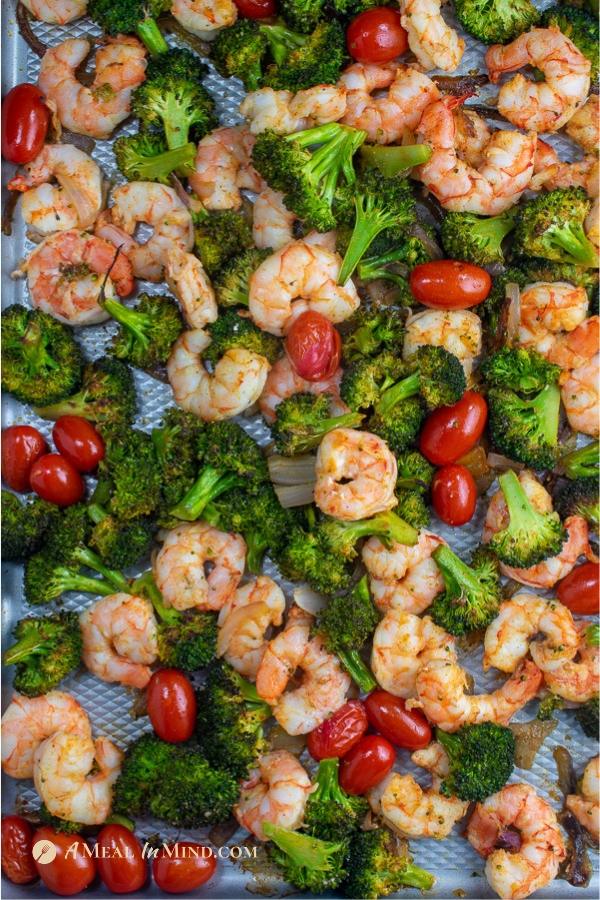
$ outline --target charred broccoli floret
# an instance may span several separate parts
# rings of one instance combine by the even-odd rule
[[[182,147],[191,141],[195,142],[199,140],[216,125],[212,98],[201,84],[200,77],[202,70],[193,71],[191,65],[186,70],[175,63],[170,67],[168,54],[166,60],[167,65],[147,70],[146,80],[135,89],[132,96],[132,112],[139,120],[144,130],[157,131],[164,135],[169,151]]]
[[[282,0],[279,6],[280,12],[287,23],[295,30],[303,34],[307,34],[311,33],[319,22],[325,18],[325,14],[326,0]]]
[[[575,44],[580,51],[591,63],[590,75],[593,83],[598,81],[598,62],[600,33],[597,14],[582,8],[577,8],[566,3],[562,3],[545,10],[541,15],[541,27],[556,27]]]
[[[164,138],[158,134],[141,132],[137,134],[122,136],[116,140],[113,146],[117,167],[128,181],[153,181],[168,184],[170,174],[176,170],[183,174],[189,174],[193,171],[196,152],[196,146],[191,142],[169,151]]]
[[[353,412],[331,417],[331,398],[328,394],[315,395],[307,393],[298,393],[282,401],[277,407],[275,421],[271,427],[273,437],[277,451],[283,455],[292,456],[308,452],[318,446],[324,436],[331,430],[341,427],[357,428],[363,420],[363,414]]]
[[[598,477],[600,470],[600,448],[599,441],[595,440],[563,456],[560,461],[560,466],[566,477],[572,479],[592,477]]]
[[[405,843],[386,828],[376,828],[371,830],[357,831],[352,838],[347,862],[348,874],[342,889],[345,896],[359,900],[376,900],[396,892],[403,887],[413,887],[423,890],[428,890],[433,886],[435,879],[431,874],[413,864]]]
[[[112,568],[121,570],[136,564],[140,559],[148,554],[152,543],[153,529],[150,520],[144,517],[122,521],[109,513],[97,502],[92,502],[87,506],[88,514],[94,523],[89,538],[89,544],[98,554],[105,564]],[[106,495],[109,500],[108,489]]]
[[[455,0],[455,10],[457,18],[465,30],[479,40],[487,44],[501,43],[506,44],[522,33],[528,30],[539,21],[539,12],[530,0]]]
[[[276,556],[276,560],[283,575],[293,581],[305,581],[315,590],[320,593],[331,595],[348,587],[351,576],[346,557],[332,553],[329,543],[321,531],[306,531],[298,525],[290,531],[286,538],[286,544]]]
[[[343,336],[343,356],[345,363],[352,362],[367,357],[375,356],[383,351],[397,352],[401,351],[404,335],[404,325],[402,317],[396,309],[377,305],[368,308],[362,305],[346,324],[349,329]]]
[[[317,894],[336,887],[342,882],[346,874],[344,863],[346,845],[344,841],[325,841],[266,821],[263,825],[263,830],[268,839],[273,843],[269,845],[270,856],[281,867],[284,879],[301,890]]]
[[[78,614],[73,612],[60,613],[36,618],[26,618],[19,621],[14,631],[16,642],[4,654],[3,661],[5,665],[16,665],[14,688],[20,693],[30,697],[44,694],[56,687],[66,676],[80,665],[82,650],[82,640]]]
[[[204,431],[204,423],[195,416],[176,407],[168,408],[160,426],[154,429],[151,433],[160,474],[160,503],[153,516],[160,526],[168,528],[176,526],[177,522],[169,511],[180,502],[194,483],[197,475],[199,442]]]
[[[384,391],[395,383],[397,379],[406,374],[406,364],[397,356],[389,351],[383,351],[377,356],[370,358],[359,358],[345,368],[340,387],[341,399],[353,410],[368,410],[376,404]]]
[[[417,450],[397,454],[398,475],[395,492],[399,503],[394,512],[416,529],[426,528],[430,521],[430,515],[426,500],[434,472],[434,467]]]
[[[575,709],[575,717],[586,736],[597,739],[599,729],[600,713],[600,697],[597,695]]]
[[[87,13],[108,35],[131,34],[136,34],[144,44],[151,54],[161,54],[168,52],[168,46],[156,22],[156,18],[170,10],[170,0],[121,0],[117,3],[112,0],[90,0],[87,9]]]
[[[85,366],[83,374],[82,386],[79,392],[56,403],[34,409],[37,414],[46,419],[57,419],[64,415],[73,415],[85,418],[101,426],[124,425],[132,422],[136,409],[136,397],[132,374],[128,366],[116,359],[102,358]]]
[[[348,839],[358,828],[370,808],[364,797],[349,795],[339,785],[339,758],[321,759],[315,779],[316,790],[309,795],[304,814],[304,826],[312,837],[330,841],[343,841]]]
[[[220,30],[211,46],[211,59],[217,70],[224,77],[237,77],[243,82],[247,91],[255,91],[261,87],[265,60],[268,45],[264,34],[256,22],[246,18],[239,18],[231,27]]]
[[[105,456],[98,468],[99,483],[107,499],[106,510],[121,521],[127,521],[152,514],[158,504],[160,497],[160,478],[153,441],[149,435],[136,429],[115,429],[107,435]]]
[[[488,357],[484,362],[481,369],[484,378],[488,385],[493,387],[506,388],[526,394],[539,391],[548,385],[557,382],[561,372],[560,367],[548,362],[542,355],[531,349],[506,347]]]
[[[228,307],[239,306],[248,306],[249,294],[249,283],[251,275],[270,254],[270,250],[261,250],[254,247],[244,251],[229,261],[221,270],[213,283],[217,301],[220,306]]]
[[[597,531],[600,520],[600,507],[598,492],[598,477],[589,477],[568,481],[559,486],[554,496],[554,507],[563,520],[570,516],[582,516]]]
[[[58,513],[57,507],[38,498],[33,499],[23,504],[15,494],[2,490],[1,495],[2,530],[1,534],[2,552],[4,560],[19,561],[27,559],[41,547],[44,537]]]
[[[347,58],[344,30],[338,21],[319,22],[309,35],[299,35],[282,26],[263,26],[274,62],[267,67],[263,84],[276,90],[289,90],[295,92],[321,84],[335,84],[340,77],[342,68]]]
[[[516,211],[512,209],[500,215],[492,217],[483,217],[467,212],[447,212],[442,222],[440,235],[444,249],[449,258],[466,261],[482,266],[505,262],[502,246],[505,237],[514,229]]]
[[[242,251],[253,247],[252,229],[247,219],[242,213],[231,210],[222,210],[194,215],[195,237],[194,252],[198,257],[209,276],[214,277],[232,259]]]
[[[560,403],[560,388],[555,384],[549,384],[533,397],[522,398],[515,392],[506,388],[494,387],[488,391],[489,427],[493,444],[496,449],[510,458],[521,462],[534,469],[552,468],[555,463],[558,450],[558,435]]]
[[[141,293],[135,307],[128,307],[114,298],[105,298],[101,305],[120,326],[111,344],[110,353],[136,367],[151,370],[159,364],[166,364],[173,345],[183,329],[183,321],[179,307],[173,298],[167,295]]]
[[[507,293],[512,285],[522,288],[527,284],[537,280],[536,278],[530,279],[526,276],[522,269],[511,266],[500,274],[493,277],[491,289],[486,299],[474,309],[481,318],[484,325],[483,331],[486,350],[495,350],[503,344],[509,307],[509,297]]]
[[[514,234],[514,249],[517,254],[525,257],[534,256],[578,266],[594,268],[598,267],[598,253],[584,232],[584,221],[591,208],[592,202],[587,196],[584,188],[572,187],[563,189],[557,189],[543,193],[519,206]]]
[[[280,354],[280,342],[276,337],[258,328],[250,318],[240,315],[235,309],[228,309],[221,313],[217,320],[204,326],[212,341],[202,355],[203,359],[215,366],[226,352],[235,348],[242,348],[265,357],[272,364]]]
[[[491,722],[481,724],[467,725],[452,734],[436,729],[436,738],[442,745],[448,757],[450,771],[441,784],[441,792],[447,796],[456,796],[463,800],[474,801],[481,801],[499,791],[506,784],[514,769],[515,741],[512,731],[508,728]]]
[[[380,617],[370,595],[367,576],[363,576],[351,592],[331,598],[318,619],[318,632],[322,636],[327,649],[338,656],[346,669],[362,692],[367,693],[376,687],[376,682],[368,667],[361,657],[360,652],[373,633],[379,621]],[[330,834],[314,832],[315,836],[334,839]]]
[[[451,634],[458,636],[486,628],[497,615],[502,597],[499,576],[499,565],[493,555],[483,549],[474,553],[470,566],[463,562],[447,545],[441,545],[433,552],[432,556],[441,572],[445,586],[444,592],[436,597],[429,611],[435,623]]]

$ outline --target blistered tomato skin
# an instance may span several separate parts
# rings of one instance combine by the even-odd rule
[[[207,846],[187,841],[178,841],[177,844],[171,844],[165,849],[160,851],[157,857],[153,860],[152,870],[154,881],[159,888],[167,893],[182,894],[187,894],[206,883],[213,875],[217,867],[217,860],[214,851]]]
[[[15,884],[27,884],[37,879],[38,875],[31,851],[33,836],[33,830],[30,824],[20,816],[10,815],[2,818],[1,827],[1,864],[3,875]]]
[[[346,41],[349,54],[359,63],[383,63],[388,62],[403,54],[408,49],[408,36],[401,24],[399,11],[390,7],[377,7],[372,9],[366,10],[354,18],[347,29]]]
[[[319,381],[332,377],[339,365],[341,354],[341,338],[338,332],[326,317],[317,312],[309,310],[300,314],[292,323],[285,339],[284,346],[289,359],[296,373],[302,378],[308,381]]]
[[[577,615],[597,615],[600,610],[600,564],[589,561],[576,567],[564,578],[557,585],[556,591],[559,601],[573,613]]]
[[[411,292],[417,301],[430,308],[442,310],[450,310],[467,309],[484,301],[491,290],[491,277],[487,271],[470,263],[453,260],[437,260],[415,266],[410,273],[409,282]]]
[[[50,861],[45,855],[41,855],[39,860],[34,860],[37,871],[43,883],[50,891],[61,896],[73,896],[79,894],[90,885],[96,874],[96,865],[94,860],[89,854],[89,848],[81,835],[56,832],[48,826],[44,826],[36,831],[33,837],[33,846],[40,842],[53,844],[57,855]]]
[[[477,497],[477,489],[473,476],[466,467],[457,464],[445,465],[436,471],[432,482],[431,495],[433,508],[440,519],[447,524],[453,526],[461,526],[469,522],[475,512]]]
[[[104,825],[99,834],[97,841],[98,852],[97,865],[99,876],[108,889],[115,894],[131,893],[143,887],[147,880],[148,873],[139,842],[133,833],[123,825],[115,824]]]
[[[419,450],[433,465],[444,465],[455,462],[476,446],[484,431],[488,415],[487,403],[482,395],[474,391],[466,391],[461,400],[451,406],[441,407],[432,412],[427,418],[421,431],[419,442]]]
[[[350,751],[360,740],[367,730],[368,722],[364,706],[360,700],[351,700],[346,703],[331,716],[309,734],[307,740],[307,747],[312,757],[318,761],[329,758],[342,757]]]
[[[342,760],[340,767],[339,782],[342,788],[348,793],[354,795],[362,795],[378,784],[386,776],[393,766],[396,754],[392,745],[387,739],[379,735],[367,735],[358,742]]]
[[[377,689],[370,694],[364,701],[368,719],[371,727],[396,746],[413,751],[427,747],[432,739],[432,731],[423,713],[417,709],[408,709],[404,700],[383,690]]]

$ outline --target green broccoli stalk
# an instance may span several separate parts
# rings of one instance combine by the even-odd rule
[[[96,361],[88,364],[84,367],[82,387],[79,392],[56,403],[40,407],[35,407],[34,411],[43,418],[55,420],[64,415],[73,415],[85,418],[99,425],[127,424],[132,421],[136,407],[136,395],[131,370],[123,363],[117,360],[104,357]]]
[[[344,858],[347,844],[343,841],[325,841],[266,821],[262,826],[265,836],[275,844],[275,848],[270,848],[270,855],[281,866],[284,878],[299,889],[316,894],[320,894],[339,885],[345,877]]]
[[[307,37],[293,31],[281,24],[273,25],[259,25],[260,32],[265,36],[271,55],[278,66],[283,66],[291,52],[296,49],[303,46],[307,43]]]
[[[534,469],[550,468],[554,466],[558,451],[558,436],[561,396],[558,384],[547,384],[535,397],[521,398],[515,392],[503,387],[492,387],[488,393],[489,419],[489,429],[493,444],[496,449],[510,458],[521,462]]]
[[[390,282],[397,288],[396,304],[409,307],[415,302],[406,277],[409,271],[417,265],[442,256],[442,251],[437,246],[433,229],[426,225],[419,224],[397,231],[393,230],[384,232],[373,243],[370,249],[370,255],[363,258],[359,264],[357,271],[360,279],[365,282],[379,279]]]
[[[377,168],[381,174],[387,178],[393,178],[405,174],[414,167],[425,163],[429,160],[432,154],[431,148],[424,144],[386,146],[377,144],[363,144],[359,152],[363,161],[367,166]]]
[[[584,188],[572,187],[564,189],[556,189],[539,195],[535,198],[522,204],[517,211],[517,222],[514,234],[514,252],[525,257],[535,256],[584,267],[598,268],[598,253],[584,232],[584,221],[592,206],[592,202],[587,196]]]
[[[540,354],[534,350],[517,347],[505,347],[486,358],[482,364],[481,371],[488,386],[504,388],[528,394],[542,390],[546,386],[557,382],[561,372],[560,367],[549,362]]]
[[[323,638],[325,645],[329,651],[337,655],[344,666],[362,692],[367,693],[374,689],[378,684],[360,654],[362,648],[371,637],[380,619],[379,614],[371,599],[367,576],[363,576],[351,592],[331,598],[319,618],[318,631]],[[319,834],[322,838],[328,836]]]
[[[429,409],[452,405],[460,399],[466,389],[466,381],[463,367],[458,358],[444,348],[435,346],[422,346],[407,363],[413,370],[411,374],[384,390],[375,405],[375,414],[384,420],[390,416],[394,408],[402,401],[419,394]]]
[[[88,515],[94,524],[89,539],[89,544],[99,555],[105,564],[115,569],[123,569],[136,564],[139,560],[149,552],[152,541],[153,530],[150,521],[144,518],[136,519],[123,522],[111,515],[98,502],[91,502],[87,507]]]
[[[177,505],[169,513],[176,518],[185,521],[195,521],[201,517],[207,505],[222,494],[232,489],[243,485],[245,481],[233,472],[223,472],[209,466],[204,468],[194,484]]]
[[[247,307],[249,300],[249,284],[251,275],[269,255],[271,251],[253,248],[244,251],[226,263],[214,280],[213,285],[218,305],[226,307],[239,306]]]
[[[514,209],[493,217],[483,217],[467,212],[447,212],[442,222],[440,236],[445,251],[449,258],[471,262],[479,266],[484,266],[504,262],[502,247],[503,240],[515,227],[516,212]]]
[[[598,19],[598,8],[593,12],[564,3],[545,10],[542,14],[541,23],[542,27],[556,27],[575,44],[580,51],[591,63],[590,77],[593,83],[598,81],[599,30]]]
[[[434,622],[451,634],[458,636],[486,628],[497,615],[502,597],[497,563],[490,554],[484,551],[476,552],[470,566],[465,563],[446,545],[441,545],[433,552],[432,556],[441,572],[445,586],[445,591],[436,597],[429,611]]]
[[[357,428],[364,418],[363,414],[352,412],[336,416],[330,416],[331,397],[325,394],[317,395],[306,393],[298,393],[282,401],[277,407],[275,421],[272,426],[272,434],[277,451],[283,455],[290,456],[306,453],[318,446],[325,435],[332,430],[340,427]]]
[[[569,453],[563,456],[560,461],[560,467],[566,477],[572,479],[592,477],[598,477],[600,462],[600,444],[598,440],[590,442],[584,446]]]
[[[4,665],[16,665],[14,688],[20,693],[30,697],[44,694],[56,687],[63,679],[80,665],[82,650],[82,640],[77,612],[62,612],[57,614],[36,618],[21,619],[14,630],[14,635],[17,640],[6,652],[3,657]]]
[[[169,295],[152,295],[141,293],[135,308],[127,307],[114,298],[103,298],[101,304],[107,313],[121,325],[114,338],[110,350],[113,355],[139,368],[148,369],[167,362],[174,344],[184,327],[182,316],[177,303]]]
[[[89,577],[80,573],[79,569],[74,567],[79,554],[75,553],[73,566],[57,563],[53,557],[45,551],[40,551],[28,559],[25,570],[24,588],[27,601],[33,605],[42,605],[57,599],[66,591],[74,591],[93,594],[97,596],[107,596],[127,588],[126,582],[116,583],[115,579]],[[81,556],[81,563],[100,571],[100,560],[92,566],[92,559],[82,551]]]
[[[280,354],[280,340],[257,327],[251,319],[238,313],[236,309],[226,309],[216,321],[208,324],[206,328],[212,342],[202,354],[204,360],[215,366],[224,354],[228,351],[235,348],[242,348],[265,357],[272,364]]]
[[[1,537],[2,555],[5,561],[21,561],[26,559],[41,548],[45,536],[58,514],[58,508],[51,504],[36,497],[28,503],[23,504],[15,494],[2,490],[1,495],[2,528]]]
[[[171,150],[167,149],[166,143],[161,135],[143,132],[133,135],[122,136],[115,141],[113,149],[117,166],[128,181],[153,181],[168,184],[170,175],[176,170],[181,174],[188,175],[193,172],[196,152],[196,146],[191,142]]]
[[[441,786],[441,793],[447,796],[456,796],[463,800],[474,801],[481,801],[499,791],[507,782],[513,772],[515,761],[515,737],[510,729],[494,723],[487,722],[482,724],[467,725],[452,734],[436,729],[436,738],[446,752],[449,762],[449,773],[444,779]]]
[[[215,124],[213,101],[198,79],[180,73],[176,70],[148,76],[144,82],[136,88],[132,96],[132,112],[140,121],[145,130],[158,130],[163,133],[169,150],[183,147],[191,141],[197,141],[213,128]]]
[[[587,477],[568,481],[559,486],[554,496],[554,507],[563,520],[570,516],[582,516],[597,532],[600,522],[600,503],[598,495],[598,477]]]
[[[318,529],[325,539],[333,553],[352,559],[357,556],[356,543],[364,537],[377,537],[386,547],[391,547],[394,543],[398,543],[411,546],[417,542],[418,534],[415,529],[410,526],[390,510],[365,519],[350,521],[345,521],[337,519],[325,519],[319,524]]]
[[[383,351],[395,352],[401,347],[404,336],[404,322],[398,310],[376,304],[368,308],[362,305],[346,324],[349,329],[343,336],[342,341],[344,362],[348,363],[367,357],[371,357]]]
[[[343,885],[344,896],[358,900],[375,900],[395,893],[403,887],[412,887],[422,890],[430,890],[436,879],[428,872],[414,865],[411,857],[407,852],[405,843],[386,828],[376,828],[372,830],[357,831],[352,838],[347,859],[348,876]]]
[[[494,534],[489,543],[490,548],[502,562],[510,566],[527,568],[547,558],[557,556],[565,539],[565,531],[556,512],[540,513],[532,505],[515,473],[511,470],[499,476],[499,482],[509,515],[509,525]]]
[[[112,0],[90,0],[87,11],[89,16],[109,35],[128,34],[136,34],[144,44],[152,55],[166,53],[169,48],[155,20],[160,15],[170,10],[170,0],[121,0],[117,3]]]
[[[506,44],[536,24],[539,18],[539,13],[530,0],[455,0],[455,12],[458,19],[464,29],[479,40],[488,44],[498,43]]]
[[[308,796],[304,817],[304,826],[313,837],[329,841],[342,841],[348,839],[359,826],[370,809],[365,797],[349,795],[339,785],[339,757],[320,760],[315,780],[316,790]]]

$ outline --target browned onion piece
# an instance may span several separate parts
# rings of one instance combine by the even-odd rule
[[[433,76],[432,80],[443,93],[455,96],[462,96],[466,94],[478,93],[479,89],[489,83],[489,77],[485,74],[472,75],[467,74],[458,76],[444,75]]]
[[[44,56],[48,48],[33,32],[31,25],[31,17],[29,12],[21,2],[18,2],[16,10],[16,16],[19,32],[29,47],[40,58]]]
[[[514,283],[508,283],[505,289],[507,305],[506,334],[507,343],[511,343],[517,339],[520,323],[521,310],[520,295],[520,289],[518,285]]]
[[[555,729],[557,724],[556,720],[541,720],[536,719],[523,723],[510,723],[510,728],[515,738],[515,765],[519,768],[530,770],[538,752],[547,737]]]
[[[418,222],[409,227],[410,234],[422,241],[422,242],[429,253],[432,259],[442,259],[444,255],[442,250],[436,241]]]
[[[2,221],[1,230],[4,235],[9,236],[12,234],[12,226],[14,214],[19,197],[19,192],[15,191],[10,191],[5,204],[2,216]]]

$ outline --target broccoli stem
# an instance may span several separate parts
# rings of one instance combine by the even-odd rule
[[[345,523],[339,522],[339,543],[344,546],[350,537],[353,544],[364,537],[377,536],[388,548],[393,542],[407,545],[415,545],[419,533],[411,526],[393,512],[389,511],[366,519]],[[330,542],[334,551],[339,551],[338,542],[334,537],[330,537]],[[356,589],[361,590],[360,582]]]
[[[477,595],[481,590],[481,584],[471,568],[465,563],[446,545],[441,545],[433,552],[432,556],[441,572],[448,592],[454,593],[458,596],[465,594]]]
[[[363,693],[369,693],[377,687],[377,683],[371,671],[361,657],[358,650],[340,650],[337,654],[344,667],[357,685]]]
[[[334,843],[315,838],[269,822],[264,822],[263,827],[264,834],[269,838],[284,852],[291,858],[294,864],[312,871],[318,871],[327,867],[332,854],[343,849],[343,842]]]
[[[593,477],[598,475],[600,460],[600,442],[595,440],[582,447],[563,456],[561,460],[561,466],[567,478],[572,479],[584,477]]]
[[[201,473],[199,477],[179,503],[169,513],[179,519],[186,521],[194,521],[199,518],[207,505],[223,493],[242,484],[241,478],[232,473],[225,473],[208,465]]]
[[[141,313],[134,309],[129,308],[115,299],[109,298],[101,300],[101,304],[107,313],[124,327],[128,331],[133,335],[135,339],[141,343],[144,349],[147,349],[149,345],[149,339],[145,329],[149,327],[150,323],[149,319],[145,314]]]
[[[105,565],[97,554],[87,548],[80,547],[75,550],[72,558],[76,561],[96,571],[104,577],[104,579],[118,591],[129,592],[129,586],[127,580],[121,573],[109,568]]]
[[[3,657],[3,661],[5,665],[13,665],[41,652],[44,653],[44,646],[47,642],[39,632],[30,632],[27,636],[18,641],[10,648],[6,652]]]
[[[356,428],[362,423],[364,416],[360,413],[351,412],[338,416],[325,419],[319,422],[312,434],[303,436],[294,436],[294,454],[303,454],[313,449],[319,445],[325,435],[336,428]]]
[[[354,183],[356,176],[351,159],[366,137],[366,132],[346,126],[341,126],[336,123],[329,123],[285,136],[284,140],[293,141],[302,149],[321,144],[306,165],[306,174],[318,183],[324,182],[321,186],[321,195],[331,206],[337,184],[340,171],[348,184]]]
[[[510,470],[499,476],[499,484],[507,506],[510,523],[518,522],[520,528],[526,533],[536,534],[539,528],[538,514],[532,506],[514,470]]]
[[[152,572],[150,571],[145,573],[134,581],[131,587],[132,594],[141,594],[151,601],[154,610],[159,619],[166,625],[176,625],[182,617],[176,609],[167,607],[164,603],[163,597],[154,580]]]
[[[139,155],[136,167],[136,180],[164,180],[175,170],[183,174],[190,174],[193,170],[196,148],[192,141],[153,156],[145,157]]]
[[[109,514],[97,503],[90,503],[87,508],[87,512],[94,524],[98,524],[108,517]]]
[[[556,437],[558,432],[561,395],[560,389],[557,384],[549,384],[535,397],[531,404],[531,408],[538,414],[541,423],[544,440],[550,445],[554,445],[556,441]]]
[[[432,154],[431,148],[425,144],[401,146],[390,146],[365,144],[361,147],[360,155],[368,166],[377,167],[385,177],[393,177],[404,172],[409,169],[427,162]]]
[[[147,17],[136,25],[136,33],[142,42],[153,56],[159,55],[168,51],[169,47],[156,22],[153,18]]]
[[[411,863],[408,863],[402,872],[394,875],[394,879],[402,878],[402,886],[413,887],[423,890],[430,890],[433,886],[435,882],[435,878],[432,874],[421,868]]]
[[[340,270],[338,278],[338,284],[343,285],[353,273],[359,262],[375,239],[382,231],[395,225],[397,221],[397,214],[384,208],[377,208],[378,203],[385,203],[385,198],[380,199],[370,196],[356,195],[355,200],[356,217],[353,231]]]
[[[280,66],[284,64],[287,58],[292,51],[306,44],[308,38],[290,30],[281,25],[261,25],[258,30],[266,37],[268,42],[270,51],[276,64]]]
[[[600,625],[594,624],[588,627],[585,634],[586,644],[591,647],[600,647]]]
[[[365,281],[374,280],[380,278],[388,280],[394,283],[399,287],[408,287],[408,283],[404,275],[408,273],[408,268],[404,262],[403,257],[403,250],[395,249],[377,257],[369,257],[365,258],[359,263],[358,270],[358,274],[361,279]],[[398,262],[402,268],[401,273],[396,273],[389,270],[387,266]]]
[[[583,226],[579,223],[567,223],[555,227],[548,235],[549,243],[564,251],[568,257],[568,262],[587,268],[596,268],[598,264],[598,254],[594,246],[586,236]]]
[[[408,398],[418,393],[420,386],[420,374],[416,372],[394,384],[390,387],[384,390],[375,408],[376,413],[382,417],[387,416],[400,401]]]
[[[115,585],[107,582],[102,579],[97,579],[81,575],[66,567],[58,567],[53,573],[49,588],[49,599],[56,599],[63,593],[69,591],[77,591],[104,596],[108,596],[115,593]]]
[[[253,574],[261,575],[262,567],[262,561],[265,553],[268,547],[268,541],[259,539],[254,533],[243,534],[247,547],[247,566],[249,571]]]

